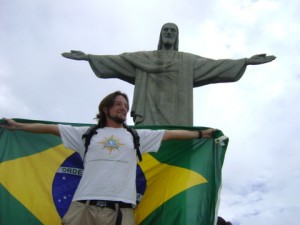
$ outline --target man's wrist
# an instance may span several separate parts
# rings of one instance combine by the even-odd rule
[[[203,135],[202,136],[202,131],[200,130],[198,130],[198,135],[197,139],[201,139]]]

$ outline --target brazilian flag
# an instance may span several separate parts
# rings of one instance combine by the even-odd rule
[[[143,154],[143,161],[137,165],[137,206],[135,210],[136,225],[213,225],[216,216],[221,182],[221,172],[228,141],[221,131],[217,131],[212,139],[181,140],[164,142],[157,153]],[[16,131],[0,128],[0,225],[61,225],[61,220],[68,208],[81,177],[83,168],[81,159],[78,154],[64,147],[59,137],[47,134],[36,134],[15,130]],[[207,129],[203,127],[184,127],[144,126],[133,128],[162,129]],[[27,123],[35,122],[57,124],[56,122],[16,119],[16,121]],[[67,123],[76,126],[86,126],[92,124],[81,124]]]

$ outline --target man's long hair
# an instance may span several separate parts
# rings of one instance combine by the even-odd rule
[[[106,96],[100,103],[98,107],[98,111],[99,111],[97,115],[96,114],[96,118],[98,121],[98,127],[101,128],[105,127],[106,125],[106,116],[103,110],[105,108],[107,108],[109,110],[114,104],[114,102],[117,96],[123,96],[126,100],[129,106],[129,101],[127,96],[126,94],[119,91],[116,91]],[[124,126],[126,125],[124,122]]]
[[[174,25],[176,27],[177,31],[177,35],[174,45],[174,50],[177,51],[178,51],[179,47],[178,48],[179,44],[179,30],[177,25],[173,23],[166,23],[162,26],[159,39],[158,48],[158,50],[161,50],[162,48],[162,32],[165,25],[170,24]]]

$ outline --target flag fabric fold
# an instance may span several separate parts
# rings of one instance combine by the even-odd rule
[[[143,161],[137,165],[137,206],[135,210],[136,225],[214,225],[222,177],[222,167],[229,139],[217,143],[216,139],[224,135],[221,131],[216,131],[213,139],[204,139],[169,141],[163,143],[157,153],[143,154]],[[62,145],[60,138],[52,135],[44,134],[34,134],[17,130],[13,131],[0,128],[0,225],[57,225],[61,224],[61,219],[67,210],[82,174],[83,168],[80,156]],[[162,129],[184,129],[193,130],[207,128],[201,127],[145,126],[133,128]],[[58,124],[56,122],[15,119],[18,121],[27,123],[34,122]],[[78,126],[85,126],[90,124],[63,123]]]

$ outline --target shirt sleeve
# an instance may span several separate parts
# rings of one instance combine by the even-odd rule
[[[89,63],[93,71],[97,77],[102,78],[117,78],[125,81],[130,83],[131,84],[135,84],[135,78],[136,68],[133,66],[127,61],[122,57],[119,55],[93,55],[89,54]]]
[[[140,149],[141,153],[150,152],[156,152],[159,150],[161,143],[162,139],[164,135],[165,130],[155,130],[141,129],[137,129],[137,131],[140,137]]]
[[[193,71],[194,79],[194,87],[197,87],[209,84],[216,83],[220,83],[233,82],[237,81],[241,78],[244,73],[246,69],[246,59],[241,59],[235,60],[227,59],[215,60],[201,57],[197,57],[194,63],[194,73]]]
[[[58,125],[59,129],[63,144],[65,148],[68,148],[77,152],[82,156],[83,155],[85,150],[84,143],[82,139],[82,135],[87,131],[88,127],[76,127],[69,125],[62,125],[60,124]]]

